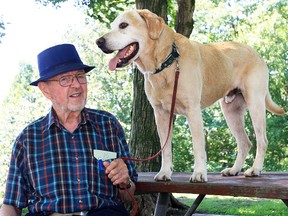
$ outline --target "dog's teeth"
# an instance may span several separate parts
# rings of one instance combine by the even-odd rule
[[[119,58],[117,63],[121,63],[122,61],[122,59],[124,59],[128,57],[132,54],[134,50],[134,46],[132,45],[130,45],[128,50],[122,58]]]
[[[132,44],[130,47],[129,45],[129,49],[127,53],[126,53],[124,57],[126,58],[127,57],[131,55],[131,54],[134,50],[134,48]]]

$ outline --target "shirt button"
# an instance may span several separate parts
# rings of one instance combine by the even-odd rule
[[[72,140],[73,139],[76,137],[72,136]]]
[[[84,202],[81,200],[79,200],[79,204],[82,204]]]
[[[80,183],[80,178],[77,178],[78,183]]]

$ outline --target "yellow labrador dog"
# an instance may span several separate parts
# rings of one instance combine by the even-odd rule
[[[96,41],[99,48],[106,53],[119,52],[109,63],[109,69],[114,70],[135,62],[139,70],[145,75],[145,92],[154,110],[158,132],[162,147],[165,142],[169,125],[169,119],[176,65],[178,61],[180,73],[175,110],[175,114],[181,114],[187,117],[193,140],[194,155],[195,159],[194,170],[190,182],[207,182],[206,157],[201,110],[211,105],[219,100],[228,125],[236,139],[238,147],[237,158],[233,167],[224,169],[221,173],[225,176],[234,176],[240,172],[252,144],[244,130],[244,112],[247,107],[249,109],[257,140],[257,153],[253,166],[244,173],[245,176],[259,176],[262,169],[264,158],[268,144],[266,136],[266,119],[265,115],[266,109],[276,114],[284,114],[284,110],[272,101],[268,88],[268,70],[265,63],[251,47],[238,43],[231,42],[213,43],[205,45],[190,40],[182,35],[176,33],[164,23],[162,18],[147,10],[126,11],[111,23],[111,30]],[[162,154],[162,164],[160,172],[155,176],[155,180],[171,180],[172,170],[171,133],[167,145]],[[179,58],[175,53],[179,53]]]

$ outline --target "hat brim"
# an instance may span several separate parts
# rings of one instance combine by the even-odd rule
[[[85,73],[89,72],[90,71],[95,68],[94,66],[90,66],[77,63],[79,64],[72,64],[74,65],[68,64],[70,65],[64,65],[60,67],[58,67],[48,72],[50,73],[46,76],[43,76],[37,80],[33,82],[30,83],[30,85],[35,86],[37,86],[39,82],[44,81],[50,78],[63,73],[76,70],[84,69]]]

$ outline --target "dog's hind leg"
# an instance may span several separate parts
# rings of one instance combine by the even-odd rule
[[[227,176],[234,176],[238,174],[241,170],[244,164],[245,160],[252,145],[245,131],[244,126],[244,117],[246,106],[246,104],[242,94],[238,92],[234,92],[237,93],[231,97],[231,100],[223,99],[220,102],[221,107],[227,123],[229,128],[231,132],[235,138],[237,143],[238,151],[236,160],[232,168],[227,168],[222,171],[222,175]]]
[[[170,114],[169,112],[162,109],[160,109],[154,108],[154,111],[157,128],[158,134],[160,139],[161,147],[162,149],[165,144],[165,148],[164,148],[161,153],[162,157],[161,168],[159,172],[154,178],[157,181],[170,181],[171,179],[173,165],[172,158],[172,148],[171,143],[172,135],[172,127],[173,123],[171,126],[171,130],[168,139],[167,138],[168,135]],[[167,139],[167,144],[166,142]]]
[[[265,100],[265,96],[257,95],[250,95],[249,100],[247,98],[247,104],[250,115],[256,136],[257,147],[256,156],[252,167],[247,170],[244,174],[246,176],[259,176],[263,167],[264,160],[266,152],[268,145],[268,141],[266,135],[266,113]]]

